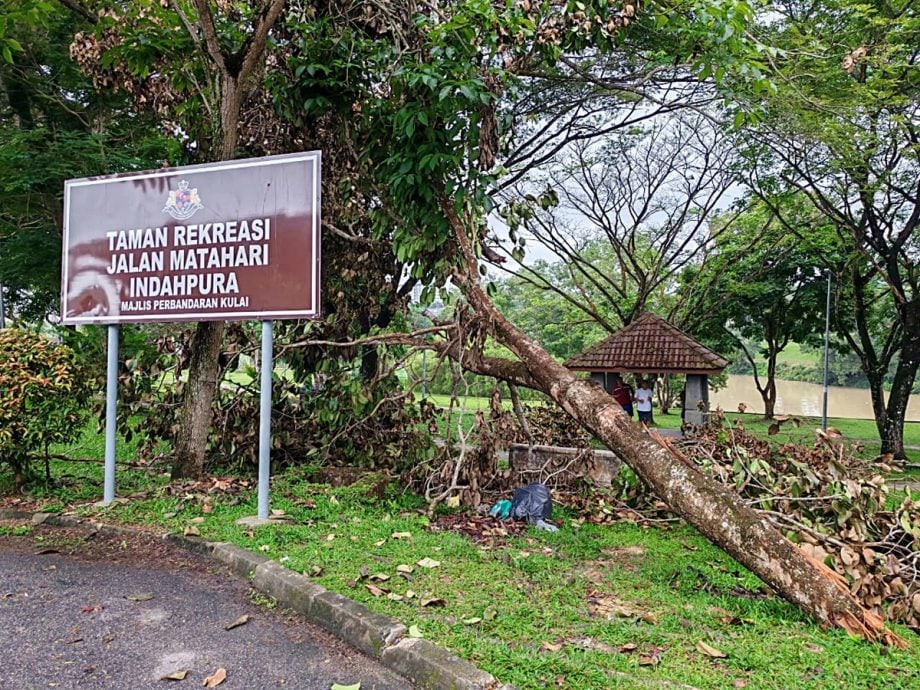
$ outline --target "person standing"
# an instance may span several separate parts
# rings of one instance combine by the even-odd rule
[[[633,415],[633,409],[634,389],[623,381],[621,377],[617,376],[614,386],[611,392],[616,401],[631,418]]]
[[[638,420],[640,423],[653,424],[652,411],[652,404],[653,394],[646,379],[640,382],[640,387],[635,393],[634,399],[636,403],[636,407],[638,414]]]

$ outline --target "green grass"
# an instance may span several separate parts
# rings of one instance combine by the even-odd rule
[[[300,467],[273,478],[272,508],[283,510],[293,522],[255,530],[237,527],[235,519],[256,513],[254,491],[233,498],[220,493],[186,498],[161,491],[166,479],[157,471],[121,470],[118,493],[145,492],[143,497],[103,510],[102,519],[180,532],[194,521],[204,538],[234,542],[307,574],[320,567],[316,582],[420,629],[426,637],[522,689],[560,686],[588,690],[614,687],[631,688],[662,680],[705,688],[725,688],[742,679],[750,688],[911,688],[920,683],[920,645],[911,631],[897,629],[911,644],[910,651],[880,654],[878,647],[850,638],[840,631],[822,631],[789,604],[760,592],[760,581],[689,528],[642,528],[626,523],[604,526],[579,524],[563,511],[556,511],[563,528],[555,535],[532,530],[500,547],[480,547],[455,532],[433,532],[417,498],[391,490],[384,500],[367,499],[361,486],[333,488],[308,482],[309,470]],[[44,501],[96,500],[101,494],[101,471],[98,465],[81,465],[80,486],[69,484],[44,495]],[[358,578],[362,567],[390,578],[377,584],[405,598],[400,602],[374,596]],[[591,598],[627,606],[636,615],[610,616],[592,606]],[[695,648],[700,640],[728,654],[726,659],[712,659]],[[428,596],[444,599],[444,606],[422,607],[419,602]],[[398,565],[414,566],[411,582],[397,575]],[[642,655],[657,655],[657,666],[639,666]],[[425,557],[441,563],[430,570],[416,564]],[[55,465],[55,472],[73,472],[72,465]],[[81,512],[100,512],[83,505]],[[619,650],[633,644],[635,651]]]
[[[802,346],[797,343],[789,343],[777,357],[777,362],[789,366],[817,366],[823,364],[823,350],[818,350],[811,348],[804,351]]]

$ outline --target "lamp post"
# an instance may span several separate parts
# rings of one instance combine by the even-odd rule
[[[4,292],[4,288],[2,282],[0,282],[0,329],[5,328],[5,317]]]
[[[824,350],[823,392],[822,423],[822,430],[827,431],[828,391],[829,367],[829,338],[830,316],[831,294],[831,272],[828,268],[827,274],[826,314],[825,325]]]

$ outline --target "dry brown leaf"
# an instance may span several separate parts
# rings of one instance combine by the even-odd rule
[[[698,651],[713,658],[726,658],[728,654],[712,646],[701,640],[696,643],[695,647]]]
[[[214,674],[205,678],[202,685],[207,688],[212,688],[216,687],[225,681],[227,677],[227,671],[223,668],[219,668]]]
[[[383,596],[388,593],[386,590],[375,585],[371,584],[366,584],[365,587],[374,597],[379,597]]]
[[[561,641],[555,642],[550,642],[546,641],[541,644],[540,651],[543,652],[555,652],[561,650],[565,643]]]
[[[843,546],[840,551],[840,556],[845,566],[851,566],[859,562],[859,556],[853,549],[848,546]]]
[[[172,673],[162,676],[159,680],[171,680],[180,681],[185,679],[188,673],[188,670],[179,670]]]
[[[225,630],[228,631],[246,624],[250,620],[250,616],[248,614],[244,614],[235,620],[231,623],[225,626]]]
[[[440,562],[429,557],[425,557],[417,562],[417,565],[424,568],[431,569],[436,568],[440,566]]]
[[[726,625],[737,625],[743,621],[733,613],[723,608],[713,606],[709,606],[709,612],[712,614],[722,623]]]
[[[427,597],[420,599],[420,606],[425,607],[446,606],[446,602],[443,598],[437,597]]]

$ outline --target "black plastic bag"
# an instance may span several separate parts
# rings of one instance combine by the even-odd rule
[[[514,491],[512,501],[511,518],[518,520],[525,519],[530,523],[547,520],[551,516],[552,508],[552,502],[549,489],[541,483],[532,483]]]

